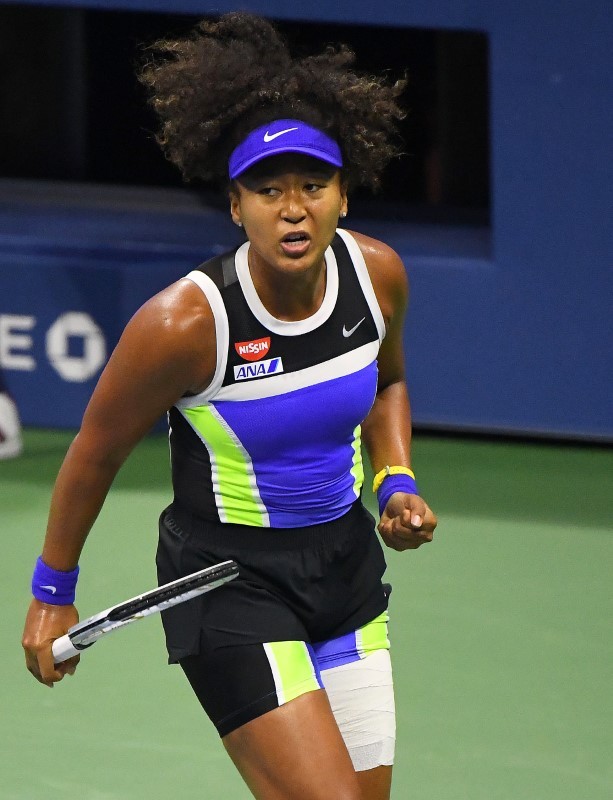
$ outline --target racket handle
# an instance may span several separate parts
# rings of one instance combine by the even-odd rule
[[[69,636],[66,634],[55,640],[52,646],[52,651],[54,658],[54,662],[57,664],[61,663],[76,655],[80,655],[80,651],[74,647]]]

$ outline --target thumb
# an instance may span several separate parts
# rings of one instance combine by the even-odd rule
[[[412,527],[418,529],[422,527],[425,511],[425,505],[423,500],[417,495],[407,495],[406,507],[410,514],[410,522]]]

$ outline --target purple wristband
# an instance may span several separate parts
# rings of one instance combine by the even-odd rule
[[[380,515],[382,515],[390,498],[394,493],[399,492],[418,495],[419,493],[415,480],[411,476],[404,474],[399,474],[395,475],[388,475],[383,481],[377,493]]]
[[[74,603],[76,586],[79,572],[79,566],[70,571],[59,571],[50,567],[39,557],[36,563],[32,579],[32,594],[37,600],[54,605],[70,605]]]

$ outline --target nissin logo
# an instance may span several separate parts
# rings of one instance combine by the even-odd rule
[[[279,357],[262,361],[252,364],[247,364],[239,365],[234,367],[234,376],[236,381],[263,377],[284,372],[283,368],[282,359]]]
[[[250,361],[255,361],[260,359],[266,355],[270,348],[270,337],[266,337],[260,339],[243,342],[239,342],[235,343],[236,352],[244,359]]]

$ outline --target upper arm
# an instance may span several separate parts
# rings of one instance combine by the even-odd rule
[[[404,324],[409,294],[409,282],[404,265],[398,254],[390,247],[382,242],[360,234],[352,232],[363,254],[371,280],[386,325],[386,334],[381,346],[378,357],[379,377],[379,391],[394,382],[404,380],[405,373],[403,343]]]
[[[182,280],[155,296],[141,307],[128,323],[99,380],[85,413],[80,435],[102,455],[121,460],[171,406],[185,393],[201,391],[212,379],[216,364],[216,344],[214,318],[208,302],[199,288],[190,281]]]

